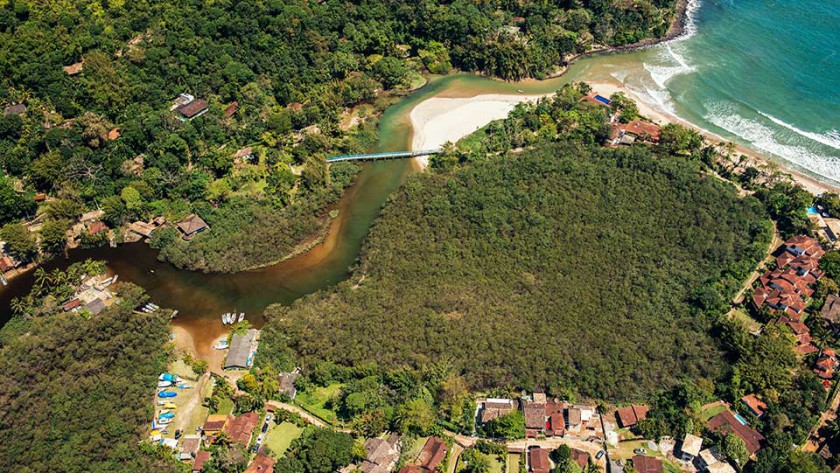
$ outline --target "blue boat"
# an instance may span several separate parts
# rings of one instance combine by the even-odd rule
[[[160,419],[169,419],[174,417],[175,415],[174,413],[170,412],[166,413],[164,413],[159,416]]]
[[[157,394],[161,398],[173,398],[177,396],[177,393],[173,392],[165,391],[163,391]]]
[[[175,375],[167,373],[165,373],[160,375],[159,380],[159,381],[163,381],[174,382],[178,381],[178,377]]]

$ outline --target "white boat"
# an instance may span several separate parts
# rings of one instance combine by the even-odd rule
[[[240,313],[239,315],[238,322],[242,322],[244,320],[245,314],[246,313]]]
[[[227,338],[222,338],[212,347],[217,350],[221,350],[228,349],[229,347],[227,340]]]
[[[168,424],[172,422],[172,418],[165,418],[163,419],[158,419],[157,422],[158,424],[163,425],[164,425]]]
[[[159,381],[157,385],[159,387],[157,388],[161,388],[170,387],[172,384],[172,382],[168,381]]]
[[[222,321],[223,325],[227,325],[228,315],[227,313],[222,315]]]

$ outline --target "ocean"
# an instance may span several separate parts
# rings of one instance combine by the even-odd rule
[[[699,127],[753,149],[788,167],[840,186],[840,0],[691,0],[686,31],[680,38],[642,50],[581,60],[582,71],[575,76],[595,81],[608,79],[622,83],[643,100],[680,117]]]

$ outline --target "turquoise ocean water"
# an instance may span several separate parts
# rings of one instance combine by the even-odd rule
[[[702,128],[754,149],[779,161],[784,165],[807,173],[833,184],[840,184],[840,0],[692,0],[689,10],[690,19],[686,34],[681,38],[640,51],[592,59],[585,67],[589,75],[602,76],[606,74],[623,83],[644,100],[667,110]]]

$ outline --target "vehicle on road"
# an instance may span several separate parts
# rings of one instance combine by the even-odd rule
[[[643,448],[636,448],[638,449],[634,449],[633,452],[634,454],[643,455],[647,453],[647,451]]]
[[[605,454],[605,452],[604,450],[600,450],[596,455],[596,460],[600,460]]]

